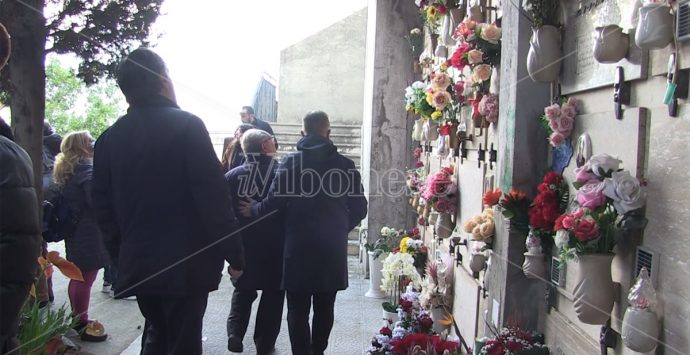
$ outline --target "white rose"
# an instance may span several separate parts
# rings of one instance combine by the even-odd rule
[[[566,230],[558,230],[554,238],[554,242],[556,246],[560,249],[561,249],[566,246],[567,246],[569,239],[569,232]]]
[[[621,162],[620,160],[611,156],[607,154],[601,154],[599,155],[592,156],[588,162],[590,168],[594,174],[600,177],[604,177],[606,175],[610,172],[614,172],[619,170]]]
[[[646,202],[646,193],[640,184],[639,180],[634,177],[627,171],[622,171],[618,172],[614,172],[611,178],[604,179],[604,194],[614,201],[614,206],[619,214],[623,214],[643,207]]]

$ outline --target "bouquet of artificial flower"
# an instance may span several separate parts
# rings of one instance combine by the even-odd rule
[[[549,135],[549,142],[554,147],[558,147],[566,142],[566,141],[571,135],[574,125],[574,120],[579,111],[579,100],[572,98],[568,98],[562,97],[558,103],[549,106],[544,109],[544,115],[541,116],[542,125]]]
[[[424,201],[425,204],[430,204],[438,213],[455,213],[457,209],[457,191],[458,189],[456,183],[451,179],[455,168],[452,166],[448,166],[442,168],[439,172],[428,176],[425,184],[421,192],[421,197]]]

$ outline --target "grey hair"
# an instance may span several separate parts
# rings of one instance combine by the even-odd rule
[[[259,129],[250,129],[245,132],[242,136],[241,143],[242,148],[245,154],[258,154],[262,153],[262,142],[269,138],[273,137],[267,132]]]

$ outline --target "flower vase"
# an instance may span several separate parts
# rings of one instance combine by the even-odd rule
[[[431,207],[430,209],[429,205],[425,205],[423,210],[423,214],[424,219],[428,221],[430,216],[431,211]]]
[[[585,254],[583,255],[578,255],[577,260],[568,262],[568,271],[574,270],[574,288],[572,291],[574,298],[573,304],[575,312],[579,320],[585,324],[600,325],[605,324],[609,318],[614,305],[614,285],[612,280],[611,265],[614,254]]]
[[[544,258],[544,254],[540,253],[535,253],[525,252],[524,255],[525,258],[522,266],[524,275],[528,278],[535,279],[544,279],[546,272],[546,264]]]
[[[428,219],[430,224],[435,224],[438,219],[439,213],[435,211],[433,211],[429,214],[429,218]]]
[[[388,312],[385,310],[383,310],[383,320],[385,321],[385,325],[392,329],[394,328],[395,324],[399,319],[398,313],[396,312]]]
[[[371,298],[382,298],[386,297],[386,293],[381,289],[382,271],[382,260],[384,256],[383,254],[376,257],[375,252],[371,251],[368,251],[369,261],[370,289],[366,292],[365,296]]]
[[[431,33],[430,36],[431,49],[431,53],[435,53],[436,48],[438,44],[439,34],[433,33]]]
[[[625,57],[628,51],[629,41],[627,34],[622,32],[622,28],[617,25],[608,25],[608,26],[595,27],[595,36],[593,52],[594,58],[601,63],[616,63]]]
[[[433,324],[432,328],[435,332],[440,334],[449,328],[450,324],[449,318],[447,313],[443,306],[433,306],[430,312],[430,316],[433,321]],[[445,323],[449,325],[445,325]]]
[[[435,226],[436,234],[439,238],[446,239],[450,237],[454,228],[451,216],[449,213],[439,213],[439,215],[436,222],[435,221]]]
[[[419,120],[416,120],[413,126],[412,135],[412,140],[414,141],[421,142],[424,138],[424,121],[421,119],[417,119]]]
[[[642,49],[660,49],[665,47],[673,40],[674,20],[673,16],[670,12],[671,8],[665,4],[654,4],[643,5],[639,10],[638,21],[635,38],[635,44]]]
[[[466,12],[466,11],[464,7],[462,8],[455,8],[449,9],[449,11],[451,22],[451,28],[454,29],[462,22],[465,16]]]
[[[431,119],[427,119],[424,123],[423,128],[423,136],[424,140],[428,142],[437,140],[438,138],[438,123],[437,123]]]
[[[659,322],[655,313],[645,309],[637,309],[628,307],[623,318],[621,336],[626,347],[637,352],[644,353],[651,352],[656,347],[659,330]]]
[[[527,68],[529,76],[533,81],[540,82],[552,82],[558,80],[561,63],[561,37],[560,30],[554,26],[546,25],[534,30],[530,42],[530,47],[527,58]]]
[[[484,254],[480,253],[473,253],[470,258],[469,265],[470,270],[473,272],[478,272],[483,271],[486,265],[486,258]]]
[[[456,153],[459,145],[459,140],[457,132],[458,123],[452,123],[450,127],[450,131],[448,139],[449,147],[451,149]]]

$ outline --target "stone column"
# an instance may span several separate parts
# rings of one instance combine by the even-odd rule
[[[500,106],[498,126],[499,141],[498,156],[498,184],[505,193],[513,187],[527,192],[530,197],[535,195],[537,186],[543,175],[548,169],[547,157],[549,153],[547,137],[537,118],[543,113],[543,108],[549,104],[550,84],[533,82],[528,76],[526,62],[531,32],[531,23],[520,14],[516,6],[504,6],[502,21],[503,34],[502,41],[502,56],[500,74]],[[509,222],[497,213],[496,233],[490,270],[487,274],[486,283],[491,298],[499,304],[499,325],[506,325],[512,321],[528,329],[539,329],[539,318],[545,308],[544,298],[547,282],[540,280],[530,280],[523,275],[521,267],[524,257],[526,234],[510,229]],[[489,314],[495,313],[492,309],[494,302],[489,302]]]
[[[367,47],[365,73],[364,106],[362,136],[362,165],[363,183],[369,199],[369,213],[365,222],[369,230],[369,241],[375,240],[381,227],[385,225],[398,228],[409,227],[414,220],[414,214],[408,206],[405,191],[405,170],[413,164],[413,152],[414,146],[410,136],[414,118],[405,111],[404,89],[415,80],[413,69],[413,59],[405,37],[413,27],[421,27],[420,17],[413,1],[392,0],[370,0],[368,6]]]

